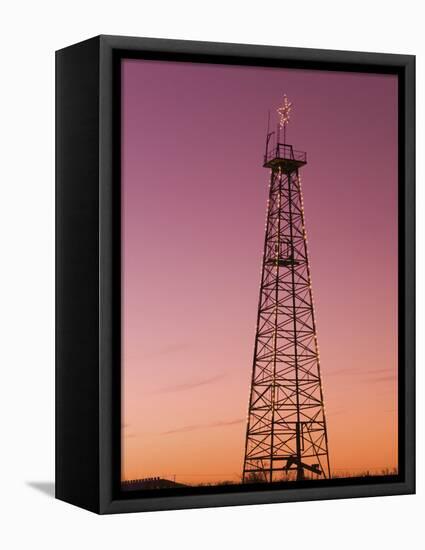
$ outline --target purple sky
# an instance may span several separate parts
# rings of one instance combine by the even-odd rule
[[[396,466],[396,299],[397,277],[397,81],[395,76],[128,60],[123,62],[123,364],[124,394],[123,475],[128,478],[175,473],[189,482],[235,477],[241,470],[259,284],[269,172],[262,167],[268,108],[273,116],[285,93],[293,104],[287,141],[307,153],[308,164],[302,171],[304,199],[328,425],[332,470],[347,471]]]

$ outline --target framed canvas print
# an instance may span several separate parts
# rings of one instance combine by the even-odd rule
[[[56,254],[56,497],[98,513],[108,513],[414,493],[414,56],[102,36],[59,50],[56,55]]]

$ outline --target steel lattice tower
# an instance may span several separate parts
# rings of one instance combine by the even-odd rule
[[[299,169],[306,164],[306,153],[293,150],[291,145],[286,144],[286,126],[289,119],[290,104],[285,95],[283,107],[279,109],[280,125],[276,132],[267,133],[264,167],[270,169],[270,183],[261,280],[246,438],[243,481],[276,481],[284,479],[302,480],[307,477],[329,478],[330,473],[327,434],[309,261],[307,246],[302,190]],[[280,128],[283,128],[283,143],[280,143]]]

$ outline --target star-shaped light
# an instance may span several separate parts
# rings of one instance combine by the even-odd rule
[[[280,118],[279,122],[280,128],[281,128],[287,125],[289,121],[290,117],[290,112],[292,107],[292,103],[288,101],[286,94],[285,94],[283,99],[283,103],[282,106],[277,109],[277,113],[279,114]]]

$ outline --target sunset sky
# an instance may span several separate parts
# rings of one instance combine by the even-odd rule
[[[307,164],[302,170],[304,201],[327,419],[331,470],[337,474],[397,468],[397,80],[396,76],[135,60],[124,60],[122,68],[122,273],[123,479],[159,476],[193,484],[226,480],[240,481],[242,466],[257,309],[269,173],[262,167],[268,108],[273,116],[285,93],[293,104],[287,142],[307,153]]]

